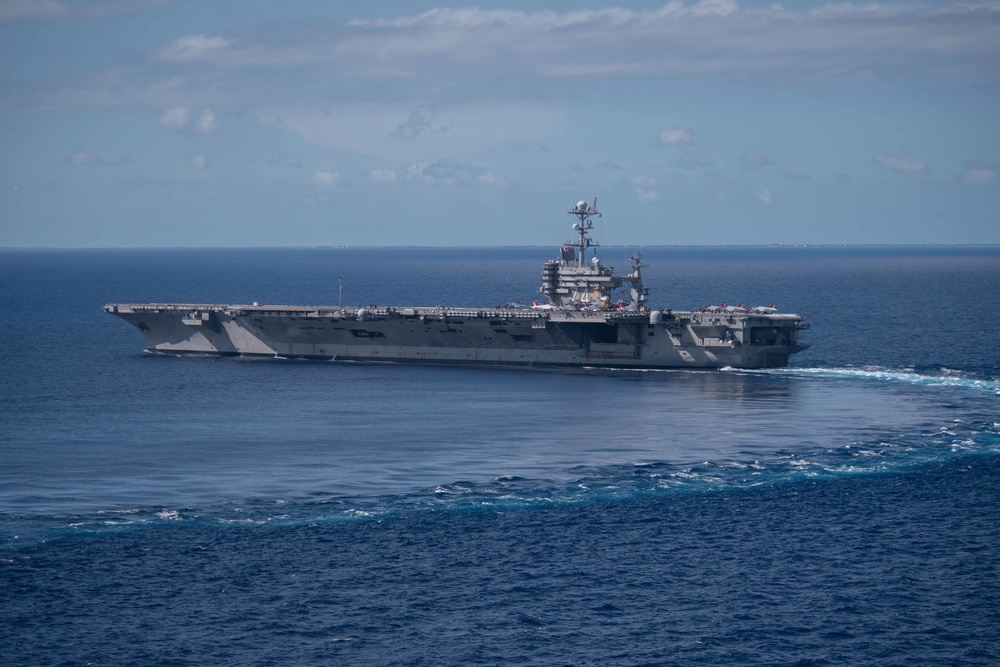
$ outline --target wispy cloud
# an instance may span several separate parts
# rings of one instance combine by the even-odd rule
[[[357,104],[329,105],[317,108],[310,105],[291,106],[266,110],[254,116],[261,122],[273,126],[280,117],[280,127],[314,145],[332,146],[392,160],[404,160],[411,163],[427,160],[429,154],[439,159],[487,150],[505,142],[539,139],[557,131],[565,112],[559,107],[536,104],[524,104],[505,102],[448,106],[437,111],[434,124],[416,136],[406,140],[392,134],[399,126],[401,117],[406,118],[411,112],[396,104]]]
[[[214,113],[209,109],[205,109],[199,118],[196,125],[198,132],[205,134],[212,134],[218,131],[221,127]]]
[[[84,149],[75,152],[66,157],[63,161],[64,163],[74,167],[95,166],[104,166],[132,164],[133,160],[130,156],[123,154],[113,158],[95,154],[88,150]]]
[[[375,169],[368,172],[368,177],[372,182],[388,184],[389,183],[393,183],[397,181],[396,171],[383,169]]]
[[[72,13],[72,9],[67,3],[56,0],[6,0],[0,3],[0,22],[7,22],[21,20],[42,20],[69,17]]]
[[[450,160],[436,160],[417,163],[407,166],[406,175],[407,180],[422,182],[429,184],[450,186],[476,184],[480,185],[507,186],[506,180],[499,176],[481,167],[460,163]]]
[[[195,34],[181,37],[154,52],[154,57],[167,62],[186,63],[199,61],[218,53],[224,50],[233,43],[232,40],[219,36],[211,36],[204,34]]]
[[[327,171],[317,171],[307,178],[305,182],[315,185],[327,187],[331,187],[336,185],[341,181],[341,177],[339,173]]]
[[[943,63],[985,74],[1000,49],[996,42],[1000,6],[990,1],[936,4],[887,2],[858,4],[840,3],[809,9],[787,8],[777,4],[764,7],[741,7],[733,0],[704,0],[695,3],[669,2],[658,9],[632,10],[613,7],[562,12],[542,10],[532,12],[470,8],[440,9],[394,19],[352,21],[336,52],[371,55],[373,71],[426,75],[431,68],[445,66],[442,73],[454,73],[456,66],[467,69],[501,65],[546,76],[686,75],[705,76],[752,76],[764,78],[858,78],[904,74],[935,74]]]
[[[90,19],[119,16],[155,8],[168,4],[169,0],[107,0],[73,4],[59,0],[0,0],[0,23],[7,22],[33,20],[39,21],[69,19]]]
[[[961,176],[962,181],[970,185],[983,186],[988,186],[1000,183],[1000,161],[991,161],[974,160],[965,163],[965,169]]]
[[[204,109],[199,117],[195,120],[190,109],[186,107],[172,107],[165,110],[157,122],[180,133],[214,134],[222,128],[214,112],[210,109]]]
[[[761,190],[756,194],[756,198],[757,202],[761,205],[766,206],[771,204],[773,200],[773,192],[769,189],[766,188]]]
[[[662,184],[666,184],[666,182],[653,176],[645,175],[636,175],[628,178],[628,183],[631,185],[638,188],[648,188],[657,186]]]
[[[189,109],[185,107],[173,107],[165,110],[159,120],[160,123],[168,128],[180,131],[184,129],[189,125],[191,114]]]
[[[199,153],[192,156],[190,162],[190,167],[199,170],[207,170],[212,169],[212,164],[208,157],[203,153]]]
[[[389,135],[396,139],[414,139],[433,126],[436,113],[427,109],[417,109],[411,113],[407,121],[399,124]],[[447,130],[447,125],[445,127],[440,130]]]
[[[92,157],[88,150],[82,150],[74,153],[66,158],[66,162],[74,166],[83,166],[92,162]]]
[[[929,169],[927,164],[918,158],[910,156],[894,154],[876,154],[872,159],[872,163],[894,172],[908,174],[916,174],[927,173]]]
[[[660,133],[656,142],[656,146],[686,146],[693,144],[693,132],[691,128],[681,124],[675,124],[673,127]]]
[[[659,195],[657,192],[636,187],[635,190],[636,198],[639,203],[648,204],[658,203],[659,199]]]
[[[715,161],[708,156],[695,154],[685,152],[675,160],[673,164],[682,168],[691,170],[710,167],[714,165]]]
[[[738,161],[742,169],[747,170],[757,170],[777,164],[773,160],[757,150],[750,150],[739,157]]]
[[[303,168],[301,161],[282,150],[279,150],[272,153],[272,154],[267,161],[267,165],[294,168]]]
[[[413,15],[374,20],[264,23],[221,33],[196,32],[178,35],[148,50],[148,62],[129,63],[71,84],[48,79],[30,80],[31,94],[18,97],[62,105],[177,105],[178,98],[213,104],[329,103],[331,90],[347,87],[356,92],[374,81],[393,87],[396,99],[425,100],[442,90],[477,90],[482,99],[490,93],[480,82],[518,82],[519,89],[538,96],[549,93],[558,82],[571,89],[579,79],[615,81],[624,76],[651,82],[679,80],[720,81],[786,81],[968,79],[995,81],[1000,70],[1000,1],[968,0],[961,2],[893,2],[833,3],[811,8],[778,5],[744,7],[727,0],[671,1],[659,8],[636,10],[612,7],[563,11],[525,11],[476,8],[441,8]],[[58,16],[77,6],[51,0],[10,0],[0,5],[0,19]],[[657,145],[690,145],[691,137],[680,127],[662,131]],[[426,110],[406,121],[394,121],[400,133],[423,132]]]

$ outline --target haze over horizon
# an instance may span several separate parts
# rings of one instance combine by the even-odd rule
[[[712,0],[657,2],[556,1],[492,0],[470,4],[376,2],[123,0],[0,0],[0,247],[463,246],[555,246],[570,237],[568,208],[597,195],[605,245],[815,245],[1000,244],[1000,0],[838,3]]]

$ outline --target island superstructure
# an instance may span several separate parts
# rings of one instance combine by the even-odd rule
[[[641,254],[633,254],[629,273],[618,275],[595,255],[588,262],[587,253],[599,245],[590,238],[593,216],[600,216],[595,198],[593,204],[581,201],[568,212],[578,220],[572,226],[578,237],[562,247],[559,258],[543,263],[541,293],[546,301],[526,308],[516,304],[486,308],[401,306],[397,307],[241,305],[197,304],[106,304],[104,310],[127,321],[142,332],[148,352],[262,356],[332,360],[624,368],[769,368],[786,366],[791,355],[808,347],[798,341],[799,332],[809,327],[802,315],[778,313],[773,306],[752,308],[718,306],[685,311],[648,308],[649,289],[643,286]]]

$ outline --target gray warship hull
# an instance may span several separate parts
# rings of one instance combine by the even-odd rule
[[[741,312],[599,311],[389,307],[385,308],[306,307],[257,305],[155,304],[118,304],[107,304],[104,310],[125,320],[143,332],[148,352],[172,354],[205,354],[362,361],[617,368],[767,368],[787,366],[790,355],[807,347],[797,342],[798,331],[809,326],[800,315]]]
[[[766,368],[786,366],[791,355],[807,347],[797,342],[798,333],[809,326],[800,315],[777,313],[774,304],[752,308],[707,306],[688,313],[648,309],[649,289],[643,286],[641,254],[635,252],[628,274],[617,274],[595,255],[588,263],[587,256],[599,245],[590,238],[593,216],[600,216],[595,197],[592,206],[581,200],[568,212],[578,220],[572,227],[579,237],[560,249],[560,258],[543,262],[541,293],[548,302],[525,308],[513,303],[503,308],[394,307],[294,306],[170,304],[107,304],[104,310],[125,320],[143,332],[149,352],[188,353],[364,361],[628,368]]]

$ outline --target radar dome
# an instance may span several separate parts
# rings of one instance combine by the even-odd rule
[[[576,205],[575,210],[579,212],[585,212],[587,209],[587,205],[586,201],[579,201]]]

